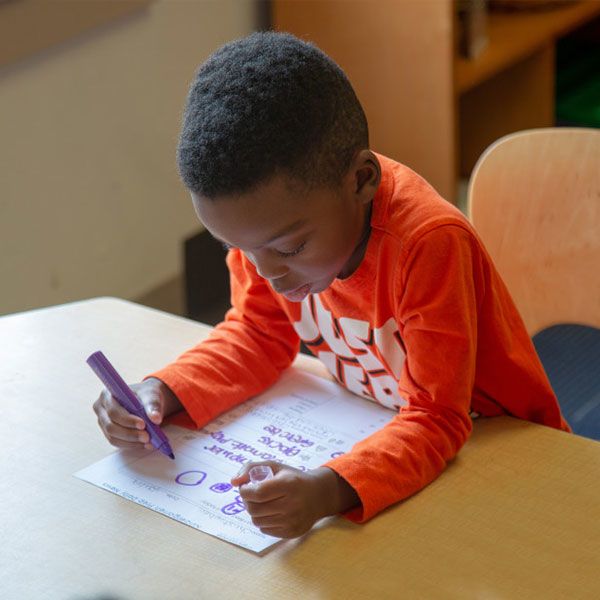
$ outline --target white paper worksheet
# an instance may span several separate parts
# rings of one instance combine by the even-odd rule
[[[222,415],[200,430],[193,431],[173,426],[164,427],[176,457],[173,461],[156,451],[119,451],[74,474],[79,478],[204,532],[256,552],[261,552],[280,540],[262,533],[252,524],[236,490],[228,481],[248,461],[274,460],[305,470],[318,467],[331,458],[348,451],[357,442],[380,428],[394,416],[394,412],[375,403],[351,394],[333,382],[290,368],[269,390]]]

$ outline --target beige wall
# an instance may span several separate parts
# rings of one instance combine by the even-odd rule
[[[100,295],[134,298],[181,272],[181,240],[199,228],[187,194],[177,178],[174,156],[182,109],[189,82],[198,64],[220,44],[250,32],[257,23],[256,6],[249,0],[156,0],[140,13],[0,72],[0,314]]]

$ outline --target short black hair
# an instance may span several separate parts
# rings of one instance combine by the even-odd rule
[[[192,84],[187,101],[177,153],[178,166],[182,180],[189,190],[202,196],[210,198],[250,191],[276,174],[283,173],[309,185],[319,184],[336,185],[347,170],[356,151],[368,147],[368,129],[365,114],[348,79],[340,67],[317,47],[290,34],[271,32],[258,32],[222,46],[201,65]]]

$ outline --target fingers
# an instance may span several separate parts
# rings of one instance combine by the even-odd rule
[[[240,473],[232,479],[232,483],[239,482],[239,493],[254,524],[263,533],[283,538],[297,537],[307,532],[318,519],[325,515],[320,506],[323,502],[323,491],[320,486],[320,481],[310,472],[305,472],[289,466],[269,461],[264,463],[247,463]],[[270,465],[275,473],[273,477],[256,483],[249,483],[248,471],[257,464]]]
[[[122,448],[152,448],[144,419],[131,414],[119,404],[117,400],[105,388],[93,406],[94,410],[97,415],[99,425],[107,439],[112,445]],[[166,387],[159,379],[150,378],[140,383],[131,385],[131,388],[138,398],[150,420],[158,425],[163,421]]]
[[[253,484],[248,482],[248,475],[238,478],[246,480],[246,484],[240,484],[240,494],[245,503],[258,504],[270,503],[285,496],[293,495],[293,490],[297,488],[301,481],[304,477],[301,471],[278,463],[250,463],[245,466],[246,473],[253,467],[258,464],[262,464],[272,466],[274,473],[273,477]]]
[[[246,508],[251,518],[253,525],[260,529],[262,533],[279,537],[292,537],[291,532],[289,512],[289,508],[285,503],[285,499],[282,498],[267,504],[257,504],[245,502]]]
[[[146,427],[143,419],[131,414],[121,406],[111,394],[107,390],[103,390],[99,398],[94,405],[95,412],[100,418],[101,414],[106,415],[108,420],[123,427],[142,430]]]
[[[104,412],[98,415],[98,422],[108,441],[113,445],[120,447],[139,447],[142,445],[149,444],[150,439],[148,432],[144,430],[140,430],[136,428],[124,427],[110,420],[106,412]]]
[[[262,531],[264,529],[285,529],[285,523],[284,523],[281,515],[271,515],[273,516],[259,517],[251,516],[252,523]]]
[[[280,514],[270,515],[261,517],[250,514],[252,523],[263,533],[269,535],[282,538],[292,538],[301,536],[311,528],[313,522],[301,518],[296,516],[284,513]]]
[[[274,500],[266,502],[255,502],[244,500],[244,505],[251,516],[257,518],[272,518],[284,514],[289,509],[283,496]]]
[[[250,462],[245,464],[242,468],[231,480],[231,484],[237,487],[250,482],[249,472],[255,467],[269,467],[272,473],[275,474],[279,472],[284,466],[273,461],[264,461],[262,462]]]
[[[245,503],[250,504],[263,504],[272,502],[283,497],[289,493],[287,487],[283,488],[278,480],[270,480],[256,484],[247,484],[240,486],[239,490],[241,496]]]
[[[145,424],[143,420],[127,412],[106,389],[104,390],[93,406],[97,416],[98,423],[106,438],[112,445],[123,448],[140,448],[146,445],[151,447],[149,435],[145,428]]]

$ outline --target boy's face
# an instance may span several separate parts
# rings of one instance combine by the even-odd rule
[[[366,248],[364,237],[369,208],[380,180],[380,168],[376,157],[369,150],[362,150],[356,157],[338,189],[325,187],[307,188],[285,175],[278,175],[250,192],[211,199],[192,194],[192,199],[197,215],[210,233],[227,246],[239,248],[255,266],[259,275],[268,280],[273,289],[291,301],[300,302],[310,293],[318,293],[329,287],[335,278],[349,276],[358,266]]]

